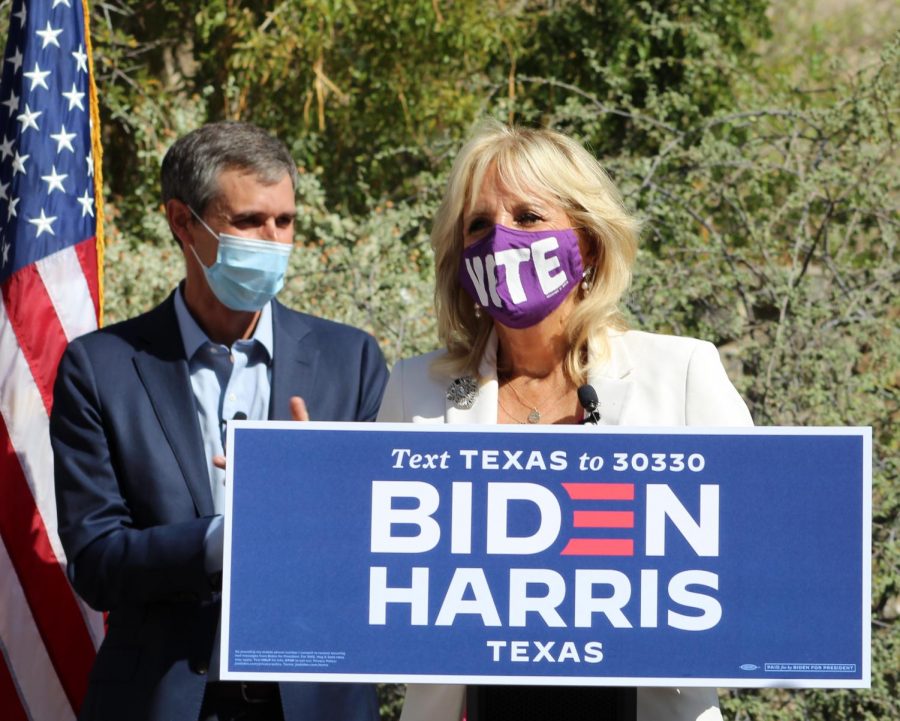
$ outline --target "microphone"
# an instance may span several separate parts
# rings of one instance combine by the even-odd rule
[[[584,384],[578,388],[577,393],[578,400],[583,409],[587,412],[585,418],[579,423],[583,425],[586,424],[597,425],[601,417],[599,410],[600,401],[595,389],[590,384]]]
[[[248,417],[247,414],[241,411],[236,411],[232,418],[233,419],[224,419],[220,420],[220,430],[224,444],[225,432],[226,434],[228,420],[236,420],[238,421],[247,420]]]

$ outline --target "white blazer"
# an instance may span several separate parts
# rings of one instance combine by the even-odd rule
[[[610,357],[606,361],[589,364],[588,383],[596,389],[600,404],[600,425],[653,426],[749,426],[753,424],[747,407],[728,378],[715,347],[710,343],[689,338],[630,331],[609,333]],[[377,419],[384,422],[496,424],[498,419],[497,340],[492,336],[479,367],[479,389],[472,408],[460,409],[447,399],[447,389],[453,378],[433,373],[431,365],[443,350],[397,362],[392,371]],[[639,688],[637,695],[637,721],[721,721],[715,688]],[[400,721],[460,721],[465,703],[465,686],[409,684]]]

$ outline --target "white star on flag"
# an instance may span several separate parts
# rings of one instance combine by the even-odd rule
[[[18,71],[22,65],[23,59],[24,59],[19,49],[17,47],[15,53],[11,58],[6,58],[6,62],[12,63],[14,67],[14,73]]]
[[[12,162],[13,174],[13,178],[20,171],[23,175],[27,175],[25,168],[25,162],[31,155],[26,155],[22,156],[15,150],[15,156]]]
[[[24,112],[17,116],[17,120],[22,124],[22,133],[29,128],[33,128],[36,130],[40,130],[36,122],[37,118],[39,117],[44,113],[41,111],[31,111],[28,103],[26,103]]]
[[[63,4],[67,7],[71,7],[69,0],[54,0],[54,3],[51,9],[56,7],[61,4]]]
[[[57,142],[57,154],[61,153],[65,149],[75,153],[71,140],[76,137],[76,133],[67,133],[66,130],[65,125],[62,125],[59,133],[55,134],[50,134],[50,137]],[[2,152],[2,147],[0,147],[0,152]]]
[[[93,198],[89,194],[87,189],[86,189],[83,196],[75,199],[82,207],[82,218],[89,214],[92,217],[94,217],[93,202]]]
[[[36,60],[34,68],[32,71],[23,73],[23,75],[31,80],[31,86],[30,90],[34,91],[36,87],[42,87],[49,90],[49,86],[47,84],[45,79],[51,74],[51,71],[42,71],[37,61]]]
[[[62,93],[62,96],[66,98],[69,102],[68,110],[72,110],[76,106],[84,112],[84,107],[82,100],[86,94],[78,91],[77,85],[73,82],[71,91]]]
[[[78,50],[71,53],[76,61],[76,66],[77,70],[87,73],[88,72],[87,59],[83,44],[79,46]]]
[[[40,218],[28,219],[28,222],[38,227],[36,237],[40,237],[41,234],[46,231],[51,235],[56,235],[52,228],[52,223],[57,220],[57,216],[46,216],[44,211],[42,208]]]
[[[55,29],[52,28],[49,20],[48,19],[46,29],[36,31],[36,35],[42,38],[43,43],[41,49],[45,49],[50,43],[60,48],[60,44],[57,38],[63,32],[63,28]]]
[[[0,265],[5,266],[8,262],[9,251],[11,246],[7,241],[4,241],[2,249],[2,261],[0,261]]]
[[[10,113],[14,112],[18,110],[19,101],[19,97],[15,94],[14,90],[10,90],[10,97],[5,100],[1,104],[9,108]]]
[[[13,153],[13,145],[15,141],[15,135],[11,138],[5,139],[0,145],[0,154],[2,154],[2,158],[0,160],[4,160],[9,157],[12,157]]]
[[[22,3],[19,12],[12,15],[12,17],[18,18],[20,21],[20,27],[24,27],[27,15],[25,4],[26,3]]]
[[[41,176],[42,180],[48,183],[48,196],[52,194],[53,191],[57,189],[64,193],[65,193],[65,189],[62,183],[68,176],[67,174],[58,174],[54,164],[52,167],[52,174]]]
[[[11,198],[9,203],[8,212],[8,216],[7,221],[14,217],[17,217],[17,206],[20,201],[20,198]]]
[[[93,156],[92,152],[87,155],[85,159],[87,166],[87,175],[91,178],[94,174],[94,165]]]

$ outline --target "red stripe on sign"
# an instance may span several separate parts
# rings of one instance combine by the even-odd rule
[[[634,543],[632,539],[571,539],[560,555],[597,556],[634,556]]]
[[[0,711],[4,721],[29,721],[4,657],[0,654]]]
[[[75,250],[94,305],[95,317],[98,323],[100,319],[99,296],[98,254],[96,237],[92,237],[75,245]]]
[[[52,404],[52,392],[58,365],[67,344],[66,336],[36,266],[32,264],[17,271],[2,286],[2,296],[6,312],[20,348],[26,360],[49,415]]]
[[[89,672],[95,656],[95,649],[73,591],[51,547],[47,532],[10,440],[4,419],[0,415],[0,495],[4,499],[0,506],[0,532],[35,622],[70,704],[77,713],[87,689]]]
[[[574,526],[577,528],[634,528],[634,513],[630,511],[574,511]]]
[[[634,500],[634,484],[592,483],[562,483],[564,488],[572,500]]]

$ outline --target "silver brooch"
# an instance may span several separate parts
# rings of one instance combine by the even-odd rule
[[[468,410],[474,405],[478,392],[478,384],[476,379],[471,376],[465,376],[452,380],[447,389],[446,398],[450,402],[457,408],[464,410]]]

